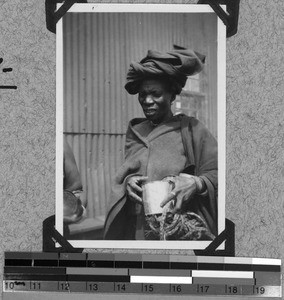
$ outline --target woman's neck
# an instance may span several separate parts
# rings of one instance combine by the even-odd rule
[[[173,114],[171,110],[163,119],[159,120],[152,121],[150,120],[151,125],[155,127],[163,123],[165,123],[170,120],[173,116]]]

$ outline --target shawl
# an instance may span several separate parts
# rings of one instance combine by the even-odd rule
[[[182,140],[187,159],[186,169],[180,171],[187,172],[188,169],[192,175],[200,176],[204,180],[209,194],[205,197],[197,195],[190,203],[190,210],[194,212],[204,219],[213,234],[217,236],[217,184],[218,180],[217,167],[217,143],[215,139],[204,125],[194,118],[183,115],[180,115],[181,121],[181,132]],[[118,171],[111,192],[109,210],[106,219],[104,229],[104,239],[119,240],[131,240],[135,239],[136,225],[136,216],[129,215],[128,210],[128,206],[131,201],[127,201],[126,190],[126,184],[128,177],[135,174],[146,175],[139,173],[141,169],[140,163],[138,159],[142,149],[146,147],[133,132],[133,125],[141,122],[141,119],[135,119],[130,122],[126,135],[126,158],[125,162]]]
[[[194,75],[200,72],[203,68],[205,57],[197,52],[188,49],[186,50],[174,50],[166,53],[162,53],[153,50],[149,50],[146,57],[139,62],[133,62],[130,64],[130,68],[127,74],[127,81],[125,88],[129,94],[137,94],[141,81],[146,78],[159,77],[167,77],[177,85],[178,88],[177,95],[185,85],[188,76]]]

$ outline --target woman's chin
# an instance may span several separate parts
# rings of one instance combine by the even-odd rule
[[[148,113],[144,113],[145,117],[150,121],[154,122],[157,121],[158,118],[157,117],[155,113],[150,112]]]
[[[154,124],[159,124],[160,123],[158,119],[149,117],[146,117],[148,121],[152,122]]]

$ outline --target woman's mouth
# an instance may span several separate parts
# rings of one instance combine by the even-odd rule
[[[156,109],[150,108],[146,108],[144,109],[143,110],[145,115],[154,115],[156,113]]]

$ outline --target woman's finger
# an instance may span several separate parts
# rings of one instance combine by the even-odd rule
[[[148,177],[146,176],[137,176],[133,177],[129,182],[128,185],[129,185],[131,189],[135,190],[135,191],[140,193],[142,192],[141,183],[142,183],[148,180]]]
[[[174,209],[172,211],[173,214],[175,214],[180,211],[181,211],[183,200],[181,197],[179,197],[176,202]]]
[[[173,199],[177,198],[176,197],[176,192],[173,190],[172,190],[165,199],[161,202],[160,206],[163,207],[169,202]]]
[[[138,181],[142,183],[148,180],[148,176],[142,176],[138,178]]]
[[[137,203],[141,205],[142,205],[142,199],[136,194],[131,191],[128,193],[128,197],[129,196],[131,200],[133,200]]]
[[[142,188],[135,182],[131,183],[130,182],[130,187],[137,192],[141,193],[142,192]]]

